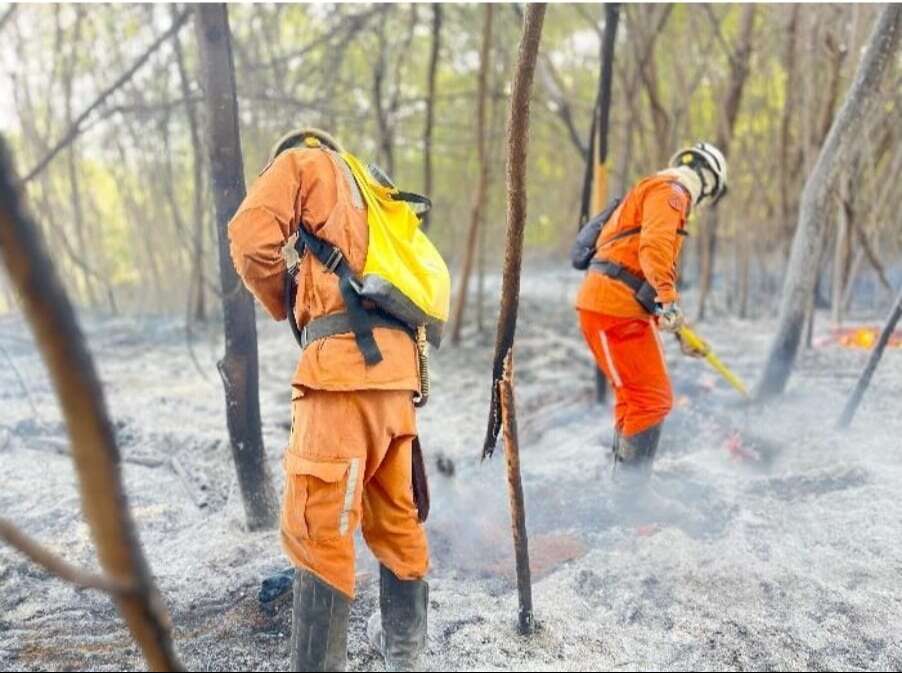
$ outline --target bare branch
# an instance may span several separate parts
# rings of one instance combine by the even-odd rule
[[[125,582],[90,572],[75,566],[62,559],[20,530],[11,522],[4,518],[0,517],[0,539],[19,551],[36,564],[63,580],[82,588],[99,590],[112,594],[125,594],[134,592],[136,587]]]
[[[100,94],[75,120],[63,136],[37,165],[30,170],[20,182],[24,185],[41,173],[59,153],[75,140],[81,132],[83,123],[114,93],[129,81],[135,74],[164,43],[180,30],[191,14],[191,10],[184,10],[176,19],[167,31],[157,38],[133,64],[130,68]]]
[[[371,8],[352,15],[344,16],[332,30],[312,40],[305,45],[289,54],[277,57],[265,62],[253,62],[246,65],[247,69],[267,69],[290,63],[303,57],[313,50],[327,45],[334,39],[342,35],[352,35],[364,28],[371,18],[390,9],[387,5],[374,4]]]
[[[10,281],[20,295],[23,308],[50,374],[67,424],[72,443],[72,456],[80,482],[83,508],[102,565],[107,573],[118,578],[127,578],[135,590],[113,597],[152,670],[183,670],[172,645],[169,617],[151,577],[128,507],[120,470],[120,456],[112,423],[107,412],[102,387],[70,301],[34,224],[22,209],[20,184],[15,181],[5,144],[0,139],[0,256],[8,271]]]

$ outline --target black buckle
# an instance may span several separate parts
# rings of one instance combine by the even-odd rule
[[[333,247],[331,252],[326,261],[325,266],[330,272],[335,273],[344,258],[344,255],[338,247]]]

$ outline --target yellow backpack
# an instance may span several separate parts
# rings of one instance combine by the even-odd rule
[[[357,157],[345,152],[340,155],[349,167],[366,205],[369,233],[367,257],[361,277],[360,295],[412,327],[426,326],[429,341],[438,347],[449,314],[450,302],[450,275],[442,256],[420,228],[420,217],[410,204],[431,205],[426,197],[397,190],[375,166],[370,171]]]
[[[428,394],[428,377],[426,373],[426,344],[440,345],[443,330],[449,314],[450,294],[450,276],[444,260],[420,228],[420,215],[432,205],[427,197],[398,190],[376,166],[366,167],[354,156],[336,147],[329,147],[347,166],[367,208],[369,240],[365,265],[359,276],[349,266],[342,251],[328,242],[312,234],[302,226],[286,245],[286,254],[292,247],[299,259],[308,251],[328,270],[339,277],[339,286],[347,311],[315,318],[301,328],[297,325],[294,313],[296,290],[295,278],[299,266],[296,261],[288,266],[285,284],[286,311],[291,328],[302,349],[314,341],[344,333],[352,333],[367,365],[377,364],[383,358],[373,336],[373,328],[381,327],[406,330],[418,343],[421,361],[421,396],[423,404]],[[424,210],[419,214],[413,209],[414,204]]]

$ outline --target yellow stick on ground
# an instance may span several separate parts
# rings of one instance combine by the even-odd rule
[[[679,337],[689,348],[703,353],[706,360],[731,386],[747,398],[749,397],[748,390],[742,380],[725,365],[713,352],[709,344],[699,337],[692,329],[684,324],[679,331]]]

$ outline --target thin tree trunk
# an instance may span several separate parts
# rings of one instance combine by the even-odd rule
[[[793,215],[794,207],[791,203],[791,183],[795,184],[796,175],[790,172],[791,123],[797,95],[796,90],[797,69],[796,64],[796,49],[800,4],[793,4],[785,38],[786,49],[784,57],[784,66],[786,73],[786,83],[784,89],[784,97],[785,101],[780,122],[779,155],[779,175],[780,203],[782,219],[782,226],[788,232],[791,227],[791,222],[795,219]]]
[[[227,226],[245,195],[244,175],[238,123],[238,111],[227,9],[225,4],[195,5],[197,37],[200,55],[201,77],[206,99],[207,141],[219,240],[219,257],[225,332],[225,355],[218,365],[225,391],[228,428],[249,530],[272,528],[276,521],[275,499],[266,464],[260,417],[257,339],[253,298],[241,283],[231,261]]]
[[[748,315],[750,280],[750,266],[751,248],[753,241],[750,235],[747,227],[742,227],[739,236],[739,273],[737,305],[737,311],[739,319],[746,319]]]
[[[0,254],[21,299],[23,308],[50,374],[70,435],[72,455],[79,481],[83,510],[106,577],[116,585],[130,587],[128,591],[113,594],[113,598],[151,669],[163,671],[184,670],[175,654],[170,633],[170,620],[147,565],[129,509],[119,467],[120,457],[113,427],[108,415],[101,385],[73,308],[34,224],[24,213],[4,141],[0,138]]]
[[[866,120],[875,108],[880,83],[886,70],[894,61],[899,41],[901,5],[888,5],[881,12],[876,22],[854,81],[832,126],[802,194],[798,228],[794,238],[783,292],[778,329],[771,345],[764,373],[758,391],[759,396],[769,396],[782,393],[794,367],[802,332],[806,306],[816,283],[825,222],[828,214],[829,198],[838,174],[857,150],[856,141]]]
[[[483,458],[492,456],[499,432],[504,427],[507,455],[507,468],[518,581],[520,633],[526,634],[533,630],[532,597],[524,503],[519,461],[519,449],[513,392],[512,352],[516,327],[523,242],[527,203],[526,176],[530,97],[546,8],[546,4],[529,4],[526,8],[518,59],[512,84],[508,128],[507,183],[507,248],[505,258],[501,303],[493,368],[492,397],[486,440],[483,449]]]
[[[607,163],[609,147],[610,113],[612,99],[613,73],[617,29],[619,21],[620,5],[616,3],[605,4],[605,23],[601,48],[601,63],[596,105],[593,118],[587,163],[587,184],[583,188],[592,191],[592,212],[597,213],[603,211],[608,199],[608,170]],[[601,405],[607,402],[609,383],[600,367],[596,367],[595,372],[596,401]],[[590,215],[581,218],[581,225],[587,221]],[[587,205],[588,199],[584,194],[583,205]],[[588,188],[594,181],[594,189]]]
[[[849,398],[837,425],[841,430],[849,427],[869,385],[891,336],[892,336],[899,321],[902,316],[902,292],[900,292],[895,301],[876,345],[870,356],[868,362],[857,383],[855,388]]]
[[[430,57],[428,69],[424,137],[424,194],[431,198],[433,190],[433,139],[435,108],[436,82],[441,44],[441,35],[443,19],[443,8],[441,3],[437,2],[432,5],[432,23]],[[431,222],[431,214],[427,213],[423,219],[422,230],[428,232]]]
[[[511,510],[512,528],[519,601],[518,628],[521,635],[528,635],[535,629],[532,595],[531,572],[529,559],[525,504],[520,465],[520,456],[513,379],[513,352],[508,351],[502,380],[500,386],[500,396],[503,420],[503,434],[508,480],[509,505]]]
[[[505,360],[513,347],[518,311],[521,266],[527,203],[526,192],[526,160],[528,141],[530,98],[546,6],[538,3],[527,5],[519,51],[511,92],[507,132],[507,239],[502,281],[502,289],[492,373],[492,392],[487,432],[482,453],[484,459],[492,456],[502,424],[500,389]]]
[[[594,198],[594,212],[600,212],[606,205],[608,198],[608,178],[607,163],[609,150],[610,118],[614,73],[613,73],[616,39],[619,21],[620,4],[616,3],[605,4],[605,24],[602,42],[601,67],[597,113],[598,117],[597,131],[598,135],[596,145],[597,150]]]
[[[191,95],[191,87],[184,59],[180,38],[176,32],[173,36],[173,45],[179,77],[182,96],[184,100],[192,151],[193,191],[193,248],[192,252],[193,278],[192,284],[194,289],[193,306],[188,316],[202,323],[207,317],[204,275],[204,235],[205,231],[204,222],[203,165],[202,146],[198,121]],[[172,15],[177,16],[174,4],[171,9]]]
[[[851,235],[848,215],[845,207],[841,205],[836,215],[835,222],[835,234],[832,277],[831,298],[831,321],[834,326],[839,326],[842,321],[842,298],[846,281],[847,256]]]
[[[740,35],[735,49],[729,54],[730,62],[730,77],[717,134],[716,144],[729,160],[729,149],[732,139],[745,85],[749,72],[749,66],[752,50],[752,41],[756,10],[756,5],[748,4],[743,7],[740,23]],[[700,251],[701,255],[699,301],[695,318],[697,322],[704,320],[707,302],[712,286],[717,248],[717,233],[719,225],[719,208],[713,207],[707,218],[707,226],[703,227],[700,239]]]
[[[489,257],[488,250],[488,234],[493,219],[488,219],[480,229],[480,238],[478,246],[478,276],[477,299],[477,313],[476,320],[478,334],[485,333],[486,282],[487,261]],[[491,97],[490,131],[489,135],[491,139],[487,146],[488,147],[487,156],[493,158],[499,156],[504,132],[504,117],[503,112],[498,112],[503,108],[499,103],[500,96],[493,93]],[[494,182],[495,172],[493,168],[496,164],[490,159],[489,163],[488,184],[486,202],[486,212],[492,208],[492,195],[494,191],[491,187]],[[497,91],[497,81],[491,87],[492,92]]]
[[[460,341],[471,273],[476,251],[480,226],[483,218],[487,193],[489,164],[486,155],[486,111],[488,74],[491,67],[492,27],[494,6],[487,3],[484,7],[484,20],[478,80],[476,134],[477,161],[479,166],[478,184],[473,202],[465,249],[460,270],[458,292],[452,321],[451,344],[458,345]]]
[[[66,151],[66,161],[69,184],[71,206],[78,253],[79,257],[90,264],[90,258],[85,234],[84,213],[80,196],[80,187],[78,178],[77,159],[75,151],[76,144],[73,142]],[[64,66],[63,82],[64,94],[64,105],[66,124],[71,126],[73,122],[72,106],[75,60],[75,55],[81,47],[81,28],[84,16],[82,8],[77,7],[75,23],[72,29],[72,51]],[[94,307],[98,304],[92,276],[83,270],[82,275],[89,304]]]

